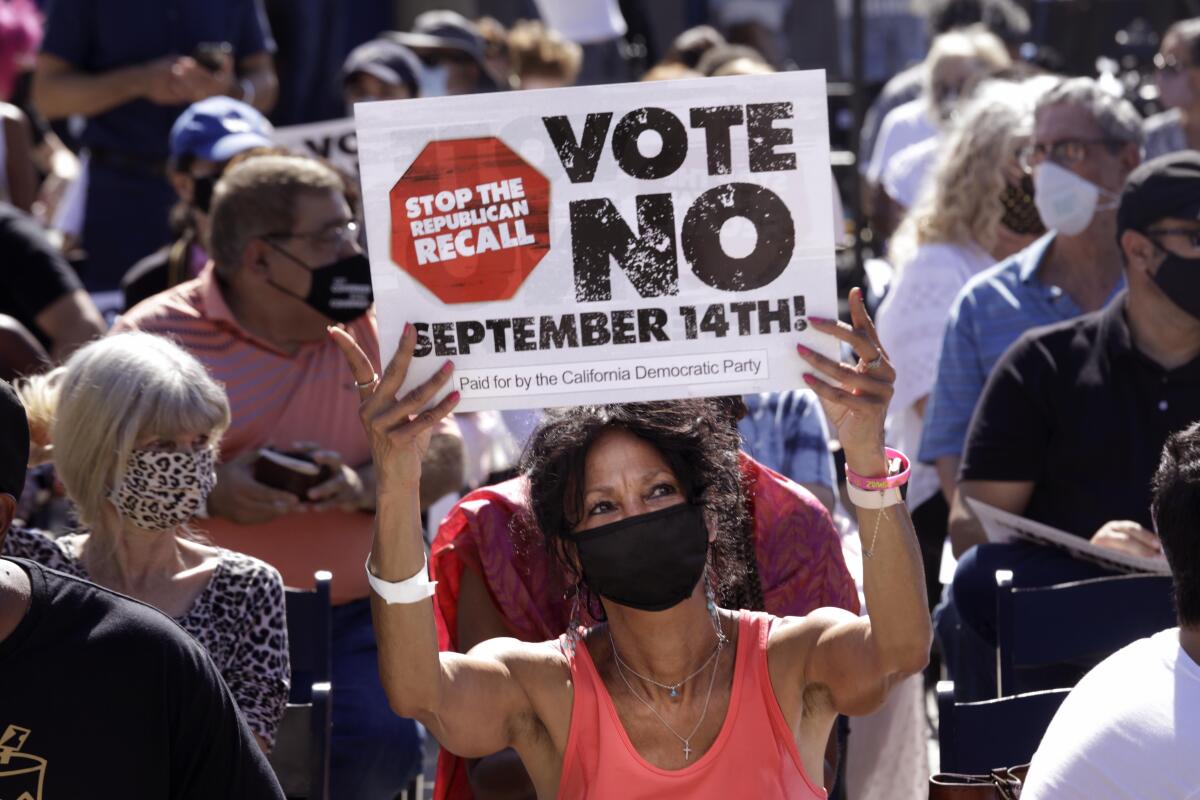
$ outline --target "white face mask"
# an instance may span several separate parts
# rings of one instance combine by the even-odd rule
[[[1073,236],[1082,233],[1090,224],[1096,212],[1115,209],[1118,201],[1111,193],[1053,162],[1046,161],[1036,167],[1034,173],[1034,194],[1035,204],[1045,226],[1067,236]],[[1102,193],[1110,196],[1103,206],[1099,204]]]
[[[146,450],[135,450],[131,452],[122,483],[110,493],[110,499],[123,517],[144,530],[162,531],[174,528],[190,520],[204,505],[215,484],[215,450],[211,447],[204,447],[192,452],[166,452]]]
[[[420,93],[422,97],[436,97],[448,95],[449,75],[449,68],[444,64],[432,65],[425,65],[423,78],[421,82]]]

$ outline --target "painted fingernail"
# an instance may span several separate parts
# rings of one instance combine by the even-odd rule
[[[811,385],[817,382],[817,380],[812,374],[806,373],[802,376],[807,384]]]
[[[461,394],[459,391],[455,390],[448,395],[448,399],[453,403],[457,403],[461,398]]]
[[[410,332],[412,328],[411,323],[405,323],[404,330],[403,328],[402,338],[407,337]]]
[[[440,373],[447,374],[453,370],[453,361],[447,360],[440,368]]]
[[[825,318],[814,316],[808,316],[807,318],[810,323],[821,324],[829,323],[831,321]]]
[[[811,349],[802,344],[797,344],[796,348],[799,353],[803,355],[809,355],[812,353]]]

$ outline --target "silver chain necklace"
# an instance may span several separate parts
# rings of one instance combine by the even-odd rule
[[[690,740],[696,734],[704,720],[708,709],[718,670],[714,667],[700,717],[687,737],[681,736],[658,712],[649,701],[643,698],[631,685],[624,673],[624,663],[617,650],[609,627],[608,633],[619,675],[631,694],[650,710],[653,715],[678,739],[682,742],[685,761],[690,760],[691,753]],[[674,687],[676,689],[708,666],[720,653],[726,641],[724,635],[719,635],[715,650],[701,667]],[[662,688],[671,689],[672,686],[663,684],[646,677],[629,668],[630,672],[647,681]]]
[[[662,683],[633,669],[630,665],[621,658],[616,648],[609,627],[609,637],[615,659],[624,670],[649,683],[668,691],[671,698],[677,698],[681,687],[705,670],[721,650],[724,643],[724,635],[719,635],[716,646],[706,661],[697,669],[677,683],[671,684]]]

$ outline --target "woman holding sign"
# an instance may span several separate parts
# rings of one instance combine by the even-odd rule
[[[567,412],[540,432],[532,448],[531,498],[543,533],[598,600],[607,623],[541,645],[491,639],[465,655],[439,652],[418,509],[421,455],[434,425],[456,405],[457,393],[422,411],[450,376],[450,364],[427,382],[396,401],[416,344],[411,326],[382,379],[346,332],[333,330],[364,395],[360,414],[371,438],[379,482],[376,536],[368,564],[384,685],[395,712],[421,720],[446,749],[471,758],[514,747],[543,798],[825,797],[809,776],[820,774],[825,744],[837,713],[866,714],[882,703],[892,683],[925,667],[931,636],[919,551],[899,490],[908,468],[885,455],[882,428],[895,376],[856,290],[851,294],[852,326],[809,318],[815,329],[851,345],[861,356],[857,365],[839,364],[801,347],[801,354],[826,380],[804,375],[823,400],[845,450],[865,553],[865,582],[870,618],[825,608],[802,618],[723,610],[711,600],[712,582],[721,580],[721,535],[708,496],[721,490],[720,462],[694,463],[680,457],[715,430],[704,415],[640,423],[610,407]],[[660,448],[636,431],[658,429]]]

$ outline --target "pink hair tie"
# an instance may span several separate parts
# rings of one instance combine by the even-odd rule
[[[846,479],[850,485],[862,490],[878,492],[900,487],[907,483],[911,469],[909,459],[900,451],[887,447],[884,452],[888,465],[888,475],[884,477],[865,477],[854,472],[847,466],[845,470]]]

